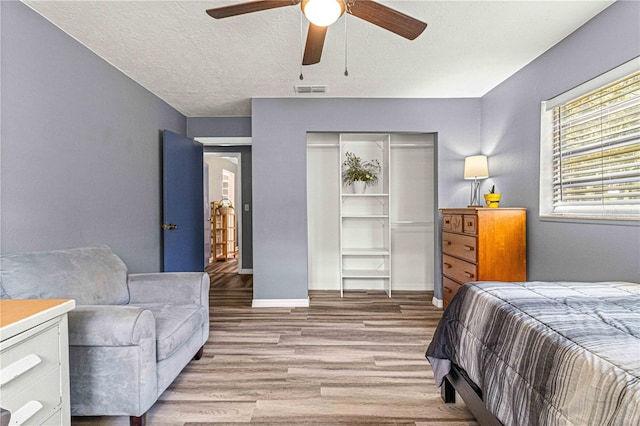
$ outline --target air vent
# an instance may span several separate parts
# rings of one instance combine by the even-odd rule
[[[296,93],[306,94],[309,93],[326,93],[327,89],[327,85],[294,85],[294,89]]]

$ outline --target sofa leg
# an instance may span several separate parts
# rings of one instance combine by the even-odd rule
[[[145,426],[146,424],[146,413],[145,413],[141,416],[130,416],[130,426]]]
[[[204,345],[203,345],[194,356],[193,359],[194,360],[200,360],[202,358],[204,350]]]

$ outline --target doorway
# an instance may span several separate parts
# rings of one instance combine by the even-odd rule
[[[233,272],[239,274],[253,274],[252,210],[252,163],[251,146],[247,144],[213,144],[218,142],[217,138],[195,138],[204,145],[204,159],[210,158],[227,159],[226,167],[221,167],[213,173],[213,177],[218,177],[218,184],[213,183],[213,185],[222,185],[223,179],[229,183],[227,187],[231,192],[224,192],[233,206],[236,223],[236,234],[237,254],[236,258],[225,261],[215,262],[208,264],[218,268],[229,269],[234,265]],[[205,198],[212,198],[204,201],[208,204],[206,217],[208,218],[211,213],[210,201],[222,201],[223,195],[222,188],[218,186],[220,193],[208,195],[208,189],[205,194]],[[229,182],[228,172],[233,172],[233,183]],[[211,222],[207,222],[207,227],[211,232]],[[211,167],[205,162],[205,169]]]
[[[237,207],[242,205],[241,194],[241,153],[204,152],[206,190],[204,194],[206,207],[208,206],[207,217],[208,229],[205,230],[205,240],[209,249],[209,263],[205,269],[212,272],[238,273],[241,266],[240,254],[242,249],[241,239],[239,237],[242,227],[242,219],[236,213]]]

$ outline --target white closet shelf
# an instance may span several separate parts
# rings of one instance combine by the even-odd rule
[[[404,143],[392,143],[389,148],[424,148],[433,149],[434,146],[431,144],[424,144]]]
[[[388,270],[342,270],[342,278],[390,278],[390,274]]]
[[[345,256],[383,256],[390,255],[390,250],[387,248],[343,248],[342,255]]]
[[[343,214],[342,216],[343,220],[345,218],[389,218],[389,214]]]
[[[415,225],[430,226],[434,225],[434,221],[413,221],[409,220],[403,221],[405,220],[400,220],[398,221],[392,221],[391,225]]]
[[[360,194],[344,194],[343,192],[342,196],[345,197],[387,197],[390,195],[386,193],[380,193]]]
[[[309,147],[339,147],[339,144],[337,143],[310,143],[306,145]]]

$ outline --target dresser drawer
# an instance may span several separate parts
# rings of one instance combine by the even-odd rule
[[[463,218],[463,232],[468,234],[472,234],[476,235],[477,233],[477,216],[473,215],[464,215]]]
[[[60,369],[54,369],[40,376],[36,382],[31,382],[26,386],[20,389],[10,393],[2,389],[2,407],[12,412],[11,421],[23,420],[22,425],[52,425],[53,423],[44,422],[56,411],[60,410],[62,402],[60,395]]]
[[[477,241],[476,237],[445,232],[443,234],[443,240],[442,253],[449,254],[458,257],[460,257],[473,262],[477,262]]]
[[[463,227],[462,226],[463,222],[462,221],[462,215],[458,215],[452,214],[454,215],[443,215],[443,230],[446,231],[458,232],[462,232]]]
[[[476,265],[447,255],[443,253],[442,268],[443,274],[461,283],[465,283],[475,281],[477,280],[477,272]]]
[[[458,290],[462,285],[446,277],[443,277],[443,303],[445,307],[450,303],[453,297],[454,297]]]
[[[5,398],[25,387],[35,387],[41,376],[52,370],[59,370],[60,362],[59,323],[59,319],[55,319],[37,326],[19,335],[2,342],[2,350],[0,354],[0,388],[4,402]]]

